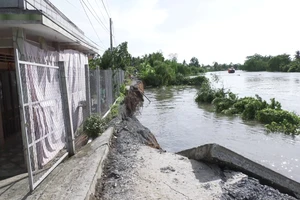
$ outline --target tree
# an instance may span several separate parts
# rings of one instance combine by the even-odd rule
[[[162,52],[157,52],[155,53],[149,54],[149,56],[147,58],[148,63],[153,67],[154,66],[154,62],[157,61],[164,62],[165,60],[165,59]]]
[[[284,54],[280,55],[279,55],[271,58],[268,62],[267,70],[270,71],[281,71],[281,66],[284,66],[290,64],[291,61],[290,56],[291,55]]]
[[[119,45],[111,50],[110,48],[105,51],[102,56],[103,57],[98,56],[91,60],[90,61],[90,66],[91,68],[95,68],[96,66],[100,66],[100,69],[107,69],[115,67],[116,68],[120,68],[124,70],[125,68],[131,64],[131,56],[128,51],[127,42],[124,42]]]
[[[268,61],[272,58],[269,56],[263,56],[259,54],[254,54],[254,55],[246,57],[246,60],[244,64],[243,69],[247,71],[266,71],[268,65]]]
[[[298,60],[300,60],[300,51],[298,51],[300,50],[296,51],[295,55],[295,59]]]
[[[172,53],[170,54],[169,55],[169,60],[173,61],[171,62],[176,62],[177,63],[178,54],[176,53]]]
[[[196,57],[192,57],[190,61],[189,66],[201,67],[200,66],[198,59]]]
[[[288,68],[288,72],[300,72],[300,60],[296,60],[292,62],[288,65],[285,66]]]
[[[94,58],[89,60],[89,68],[92,69],[96,69],[97,66],[100,66],[101,60],[101,56],[100,55],[96,55]]]
[[[100,61],[100,69],[104,69],[102,70],[108,69],[113,67],[112,58],[112,51],[111,53],[110,49],[107,50],[103,53],[102,58]]]
[[[125,67],[130,65],[131,56],[128,51],[128,44],[127,42],[123,42],[114,49],[113,54],[114,58],[114,62],[115,68],[120,68],[124,70],[125,70]]]
[[[154,66],[158,80],[159,81],[161,85],[167,85],[173,81],[174,81],[175,77],[176,77],[175,72],[175,71],[171,66],[164,62],[156,61],[155,60]]]

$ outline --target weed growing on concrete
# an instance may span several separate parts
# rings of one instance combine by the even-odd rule
[[[86,134],[91,138],[94,139],[99,136],[99,135],[105,131],[106,125],[106,120],[101,118],[99,115],[93,115],[89,117],[84,123],[83,129]]]

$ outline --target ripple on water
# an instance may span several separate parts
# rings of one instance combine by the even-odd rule
[[[207,105],[197,105],[194,100],[197,89],[189,87],[178,91],[174,88],[162,89],[146,89],[145,93],[152,103],[144,102],[144,106],[141,110],[141,115],[138,116],[139,120],[154,133],[158,141],[163,148],[169,151],[176,152],[181,150],[198,146],[208,143],[217,143],[233,150],[240,154],[275,170],[300,182],[299,154],[300,150],[300,141],[299,137],[293,137],[282,134],[267,133],[262,125],[252,121],[244,121],[238,117],[229,117],[216,114],[210,111],[212,107]],[[294,109],[300,110],[299,106]],[[285,102],[282,106],[286,106]]]

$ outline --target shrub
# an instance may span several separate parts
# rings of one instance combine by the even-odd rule
[[[212,103],[212,101],[213,101],[215,97],[215,92],[216,94],[215,90],[212,89],[209,83],[210,82],[207,82],[202,84],[200,89],[197,94],[197,96],[195,100],[199,103],[199,102],[208,103]]]
[[[257,113],[256,118],[257,120],[263,123],[267,123],[268,124],[273,122],[280,123],[284,121],[285,120],[290,123],[294,125],[298,125],[300,123],[300,119],[299,118],[296,114],[283,110],[277,110],[269,108],[267,108],[262,110]]]
[[[126,88],[125,84],[122,84],[120,87],[120,96],[121,94],[125,95],[126,93]]]
[[[221,112],[225,114],[225,113],[230,114],[230,113],[234,114],[236,111],[233,109],[230,110],[231,111],[226,111],[228,110],[231,108],[232,108],[233,105],[238,99],[236,95],[229,91],[228,90],[226,93],[224,89],[220,89],[215,93],[215,97],[216,96],[212,102],[213,105],[215,105],[216,112]]]
[[[300,134],[299,126],[297,125],[292,124],[287,121],[288,120],[283,120],[283,121],[279,123],[273,122],[270,124],[265,125],[265,127],[269,130],[267,131],[274,132],[282,132],[286,134],[290,134],[296,135]]]
[[[273,98],[270,101],[270,105],[259,96],[257,94],[256,97],[246,97],[239,99],[236,95],[229,91],[225,91],[225,88],[217,89],[213,89],[209,83],[210,82],[205,82],[201,87],[197,94],[195,101],[199,103],[201,102],[213,104],[216,112],[222,113],[227,115],[240,114],[243,119],[248,120],[253,120],[255,119],[260,122],[265,124],[267,129],[272,132],[282,132],[288,134],[300,134],[300,117],[295,114],[281,109],[281,104]]]
[[[189,79],[189,85],[201,86],[203,83],[207,83],[209,82],[207,78],[204,76],[199,76]]]
[[[83,129],[86,134],[93,139],[97,137],[105,131],[106,125],[106,121],[101,119],[102,118],[98,115],[92,115],[84,122],[84,126]]]

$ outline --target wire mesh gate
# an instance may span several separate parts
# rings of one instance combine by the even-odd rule
[[[65,123],[63,109],[62,86],[60,78],[60,72],[58,66],[49,65],[27,62],[19,60],[19,54],[17,49],[16,52],[16,64],[17,80],[19,96],[21,121],[23,143],[24,147],[27,166],[30,190],[34,190],[37,186],[68,154],[66,149],[67,145]]]

